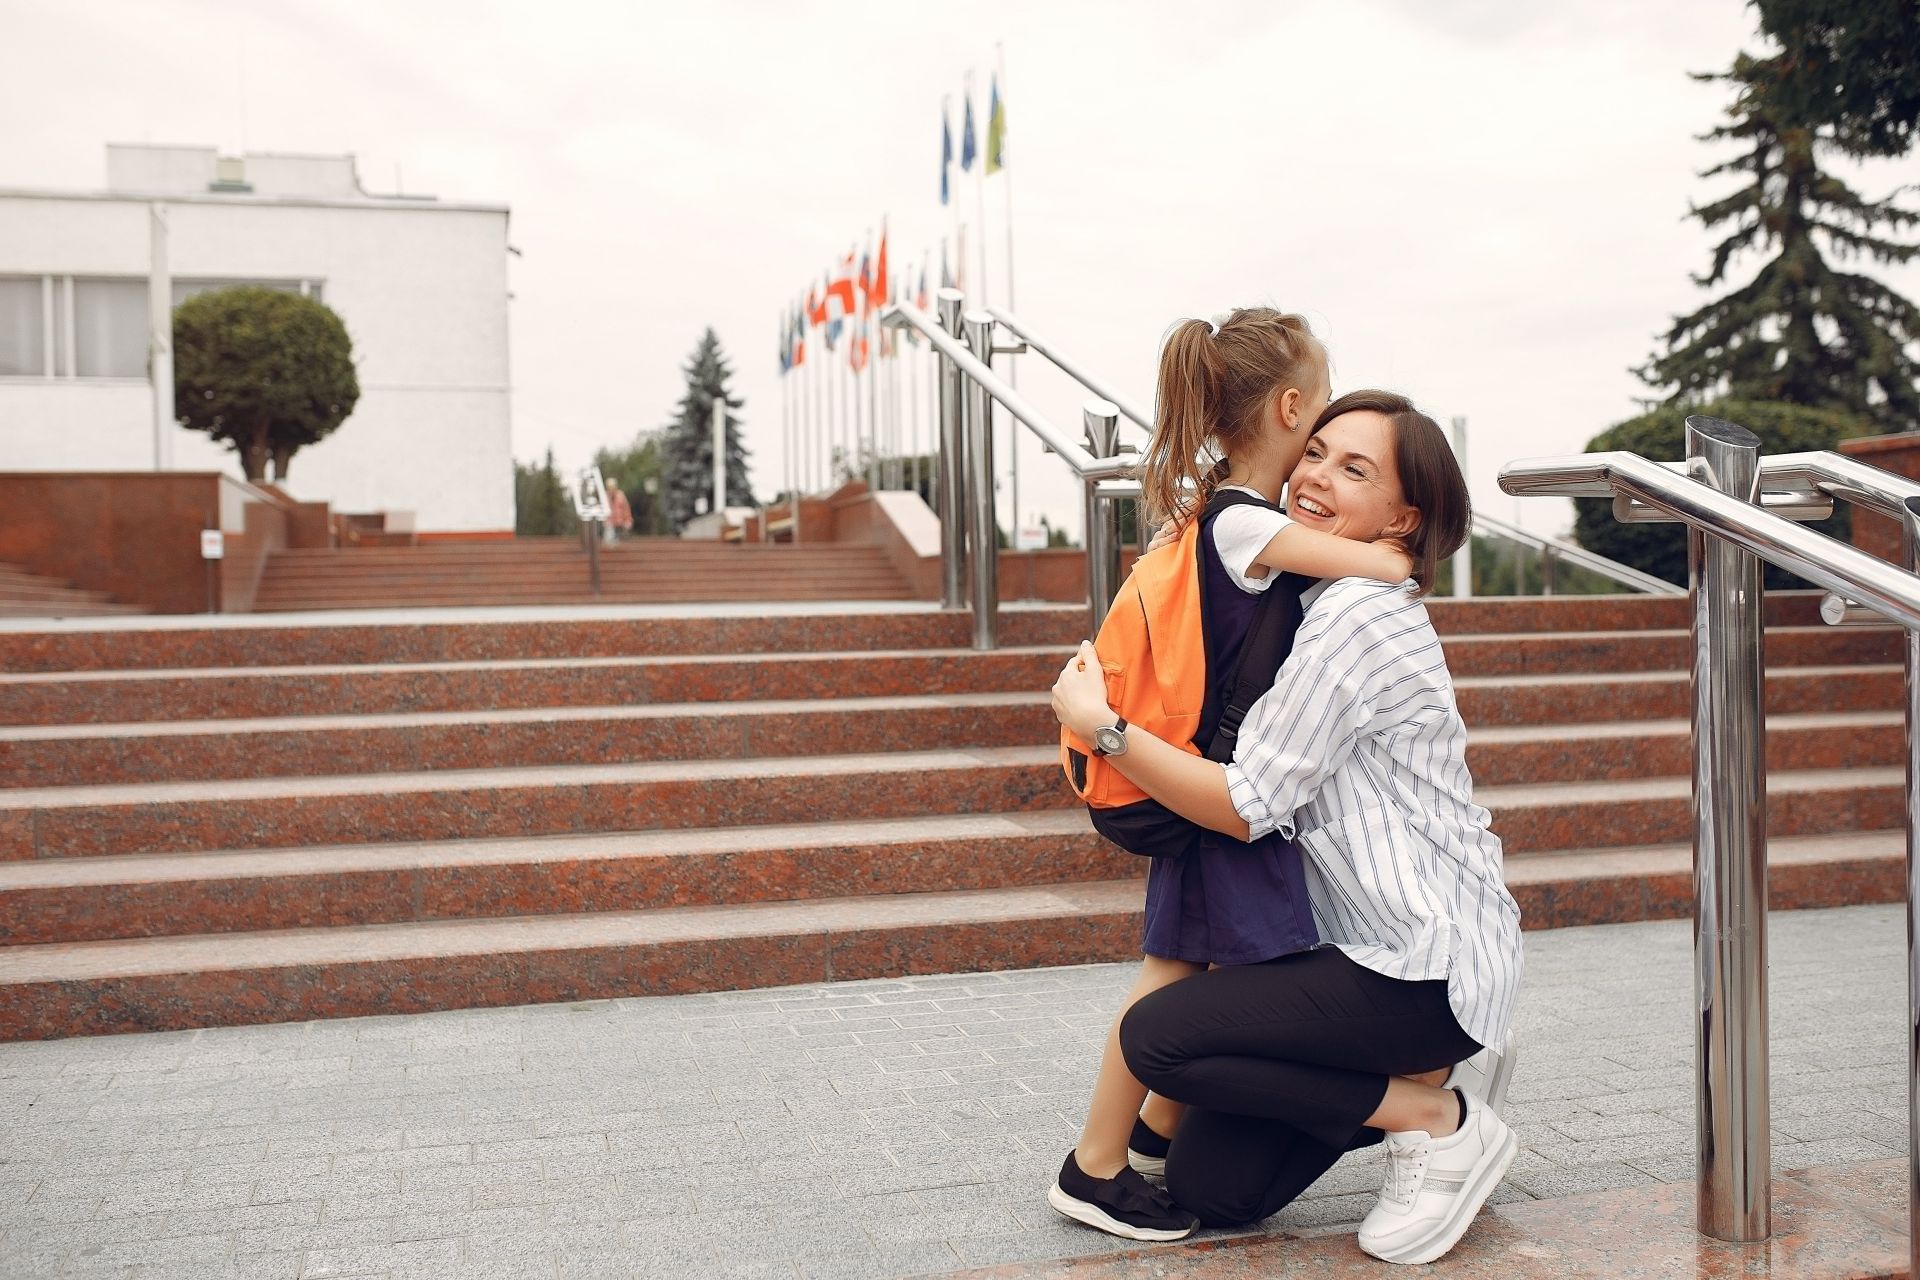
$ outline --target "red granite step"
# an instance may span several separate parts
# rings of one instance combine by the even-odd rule
[[[909,894],[1140,877],[1148,864],[1095,836],[1083,809],[880,821],[557,836],[520,839],[322,847],[0,863],[0,943],[20,944],[442,919],[542,915],[886,894]]]
[[[64,943],[0,948],[0,1040],[20,1040],[769,986],[918,973],[989,970],[1117,960],[1137,953],[1141,885],[1132,880],[975,891],[485,920],[354,926],[188,937]]]
[[[583,766],[13,790],[0,792],[0,860],[406,841],[513,837],[613,830],[650,830],[1065,808],[1072,799],[1052,748],[990,748],[793,758]]]
[[[167,623],[92,629],[69,628],[0,633],[0,672],[67,672],[487,661],[572,660],[629,656],[731,656],[970,648],[972,635],[970,615],[925,607],[877,605],[827,614],[760,609],[689,610],[685,615],[649,615],[582,609],[575,615],[437,622],[333,619],[305,622],[254,620],[205,627]],[[1086,633],[1085,609],[1028,606],[1002,610],[999,638],[1003,647],[1066,646]]]
[[[1598,673],[1512,677],[1467,677],[1454,680],[1457,706],[1471,733],[1499,726],[1679,719],[1691,714],[1689,675],[1683,671],[1620,674]],[[1869,711],[1902,705],[1903,675],[1899,665],[1862,665],[1844,666],[1774,666],[1765,675],[1765,704],[1768,714]],[[0,686],[0,706],[4,706],[4,686]]]
[[[1555,783],[1476,788],[1475,799],[1493,813],[1493,829],[1509,854],[1584,848],[1604,848],[1691,841],[1691,779],[1680,776],[1612,782]],[[1854,767],[1770,773],[1767,781],[1769,834],[1775,838],[1894,828],[1904,820],[1904,769],[1897,767]]]
[[[26,789],[0,792],[0,861],[336,844],[514,837],[608,830],[647,830],[1070,808],[1074,804],[1059,771],[1056,746],[1051,745],[775,759],[574,766],[334,777]],[[1664,842],[1689,838],[1690,781],[1680,777],[1477,788],[1476,799],[1494,813],[1493,828],[1510,852]],[[1769,780],[1771,830],[1784,836],[1891,827],[1901,820],[1902,770],[1888,766],[1776,772]]]
[[[752,701],[776,694],[789,698],[907,697],[982,692],[1032,692],[1049,688],[1065,657],[1060,648],[1010,646],[989,653],[960,649],[885,650],[841,653],[547,659],[382,665],[366,664],[0,675],[0,724],[50,725],[356,714],[382,714]]]
[[[95,786],[147,782],[356,774],[704,759],[736,759],[967,746],[1030,746],[1058,735],[1045,693],[1015,692],[800,700],[328,716],[0,728],[0,775],[13,787]]]
[[[131,783],[629,763],[713,758],[734,759],[954,747],[1032,746],[1052,741],[1058,732],[1044,691],[971,694],[498,710],[0,727],[0,775],[13,787],[106,786]],[[1685,774],[1691,759],[1686,719],[1502,726],[1470,729],[1468,761],[1478,785]],[[1871,711],[1772,716],[1768,725],[1771,768],[1799,769],[1898,763],[1903,739],[1900,713]],[[1624,679],[1613,686],[1616,698],[1635,683]]]
[[[637,586],[625,589],[607,586],[597,596],[585,584],[557,584],[523,591],[459,588],[397,587],[379,594],[359,587],[334,592],[268,593],[255,597],[254,614],[305,613],[315,611],[439,608],[635,604],[665,605],[717,603],[903,601],[913,598],[905,583],[861,584],[793,582],[773,587],[716,585],[678,589]]]
[[[1684,719],[1587,724],[1553,724],[1469,729],[1467,757],[1476,787],[1686,776],[1692,768],[1691,724]],[[1767,727],[1768,770],[1783,771],[1895,765],[1904,760],[1904,716],[1898,711],[1861,711],[1768,716]]]
[[[1137,873],[1117,880],[1032,884],[972,891],[903,893],[567,914],[281,928],[237,933],[25,944],[0,949],[0,1041],[760,986],[852,978],[1126,959],[1137,953],[1141,883]],[[1510,858],[1507,871],[1528,928],[1685,916],[1691,909],[1690,852],[1678,845]],[[1776,909],[1897,900],[1904,889],[1903,834],[1885,831],[1807,839],[1776,839],[1771,847],[1770,899]],[[168,896],[155,878],[171,869],[221,878],[182,886],[178,900],[244,918],[246,901],[269,904],[276,889],[297,893],[298,869],[282,879],[238,854],[226,859],[101,860],[95,885],[128,911],[166,925]],[[360,890],[362,903],[441,891],[434,905],[497,910],[498,899],[462,900],[446,859],[435,868],[402,850],[387,850],[386,884]],[[54,868],[0,868],[16,880],[1,899],[15,912],[37,891],[41,909],[55,909],[60,888],[44,881],[36,891],[18,886],[19,874]],[[104,922],[112,914],[91,898],[77,908],[83,918]],[[1071,837],[1035,832],[994,837],[1039,842]],[[344,866],[331,873],[341,885],[358,872]],[[350,916],[348,903],[320,906]]]

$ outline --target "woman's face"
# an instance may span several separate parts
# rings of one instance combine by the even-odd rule
[[[1354,410],[1332,420],[1309,440],[1302,459],[1291,475],[1288,488],[1288,514],[1301,525],[1356,540],[1371,541],[1384,536],[1404,536],[1419,526],[1419,512],[1406,505],[1394,458],[1393,423],[1382,414],[1369,410]]]

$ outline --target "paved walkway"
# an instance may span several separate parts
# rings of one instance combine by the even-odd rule
[[[1055,1216],[1041,1194],[1076,1130],[1100,1043],[1132,967],[1114,965],[0,1045],[0,1277],[316,1277],[886,1277],[1109,1250],[1121,1244]],[[1530,933],[1520,1024],[1525,1046],[1507,1114],[1526,1144],[1500,1199],[1556,1196],[1693,1176],[1689,927],[1685,921]],[[1860,907],[1773,917],[1774,1156],[1780,1168],[1881,1158],[1906,1152],[1903,929],[1898,907]],[[1315,1192],[1266,1224],[1295,1229],[1356,1221],[1378,1184],[1378,1164],[1363,1155],[1338,1166]]]

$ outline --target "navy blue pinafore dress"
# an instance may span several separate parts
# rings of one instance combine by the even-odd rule
[[[1184,855],[1150,859],[1142,952],[1155,956],[1203,964],[1236,965],[1256,963],[1313,947],[1320,941],[1311,913],[1302,857],[1292,841],[1275,831],[1249,843],[1208,831],[1196,849]],[[1214,512],[1204,521],[1199,542],[1211,626],[1206,635],[1210,678],[1223,679],[1234,667],[1262,596],[1241,590],[1222,564],[1213,535]],[[1313,580],[1285,573],[1267,590],[1301,592]]]

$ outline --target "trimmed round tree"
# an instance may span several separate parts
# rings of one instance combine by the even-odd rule
[[[359,392],[350,339],[338,315],[319,301],[289,292],[254,286],[236,286],[199,294],[174,309],[175,415],[182,425],[230,445],[240,456],[249,481],[265,481],[270,460],[274,465],[274,479],[285,481],[292,454],[332,433],[354,411]]]
[[[1840,439],[1876,433],[1874,423],[1848,414],[1773,402],[1726,400],[1703,406],[1666,405],[1611,427],[1588,442],[1586,452],[1627,451],[1658,461],[1677,461],[1684,456],[1685,417],[1692,415],[1719,417],[1747,428],[1760,438],[1762,455],[1832,449]],[[1686,526],[1678,524],[1625,524],[1614,520],[1610,498],[1576,498],[1575,539],[1585,548],[1684,587],[1687,582]],[[1845,542],[1851,529],[1845,504],[1836,504],[1835,516],[1809,526]],[[1808,586],[1797,577],[1770,565],[1765,568],[1766,588],[1777,589]]]

